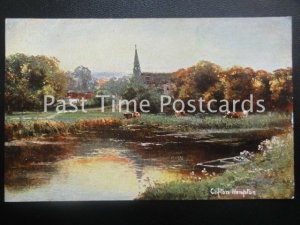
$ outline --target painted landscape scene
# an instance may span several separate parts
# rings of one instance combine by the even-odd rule
[[[5,34],[5,165],[5,202],[68,201],[135,200],[214,200],[237,199],[294,199],[294,160],[292,34],[290,17],[267,17],[261,18],[101,19],[6,19]]]

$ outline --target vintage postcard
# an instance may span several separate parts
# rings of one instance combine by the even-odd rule
[[[212,200],[235,199],[294,199],[294,157],[292,59],[292,34],[291,17],[246,18],[110,19],[6,19],[5,26],[5,202],[133,200]]]

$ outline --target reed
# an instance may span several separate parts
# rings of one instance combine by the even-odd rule
[[[49,120],[24,121],[13,122],[9,122],[5,124],[5,140],[8,141],[21,138],[33,136],[50,135],[48,136],[58,135],[62,135],[75,134],[81,131],[84,131],[92,129],[101,129],[115,127],[122,125],[122,121],[120,119],[102,118],[104,119],[85,120],[81,120],[74,122],[68,122]]]

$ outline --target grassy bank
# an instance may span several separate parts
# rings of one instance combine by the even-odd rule
[[[88,109],[86,113],[79,111],[74,113],[66,112],[68,113],[44,112],[16,112],[11,115],[6,115],[4,120],[8,123],[9,122],[15,122],[33,120],[49,120],[67,122],[75,122],[79,120],[98,119],[109,118],[118,119],[122,119],[123,117],[124,116],[120,113],[112,113],[107,110],[107,112],[103,112],[103,113],[98,109]]]
[[[181,181],[162,184],[158,184],[152,187],[148,187],[146,191],[140,196],[140,199],[152,200],[165,199],[175,200],[184,199],[225,199],[238,197],[239,196],[227,195],[212,195],[209,191],[218,189],[228,190],[237,189],[242,190],[247,189],[256,190],[256,195],[249,195],[244,197],[251,198],[274,199],[291,198],[294,196],[294,166],[293,153],[294,149],[293,142],[293,132],[288,133],[271,139],[262,143],[259,147],[261,150],[250,163],[242,166],[237,166],[220,175],[198,181]],[[239,198],[243,198],[241,195]]]
[[[154,124],[162,126],[178,126],[185,127],[188,129],[195,129],[199,128],[204,129],[221,129],[244,128],[259,128],[282,127],[287,126],[290,122],[290,116],[282,113],[277,113],[273,112],[271,116],[264,114],[260,114],[250,115],[246,118],[240,119],[236,119],[224,118],[220,115],[210,115],[205,117],[193,116],[178,117],[173,116],[157,115],[150,114],[144,115],[138,120],[134,120],[133,123],[140,124],[145,124],[149,125]]]
[[[13,139],[17,139],[25,137],[45,135],[62,135],[75,134],[79,132],[94,129],[105,129],[122,125],[121,120],[117,119],[105,118],[101,118],[103,119],[98,119],[80,120],[73,122],[68,122],[48,120],[21,121],[17,122],[10,122],[5,124],[5,136],[6,142]]]
[[[88,112],[86,113],[80,111],[75,113],[59,113],[53,112],[43,113],[31,112],[17,113],[5,117],[5,126],[6,140],[31,136],[35,136],[45,134],[50,135],[54,135],[74,133],[81,130],[86,130],[90,128],[95,129],[101,129],[104,127],[109,127],[109,123],[114,124],[111,126],[120,125],[126,125],[130,124],[146,126],[152,126],[179,131],[196,131],[202,129],[237,129],[260,128],[267,129],[277,127],[287,127],[290,123],[290,116],[286,114],[276,113],[275,112],[270,116],[266,114],[257,114],[241,119],[234,119],[224,118],[220,115],[209,115],[202,117],[195,115],[191,115],[183,117],[176,117],[172,115],[146,114],[142,114],[141,118],[135,119],[124,119],[122,113],[113,113],[108,110],[103,113],[98,109],[88,109]],[[80,126],[84,123],[85,127]]]

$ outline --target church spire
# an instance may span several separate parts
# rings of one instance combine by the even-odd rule
[[[138,55],[136,45],[135,46],[135,50],[134,63],[133,72],[133,76],[139,76],[141,75],[141,71],[140,66]]]

